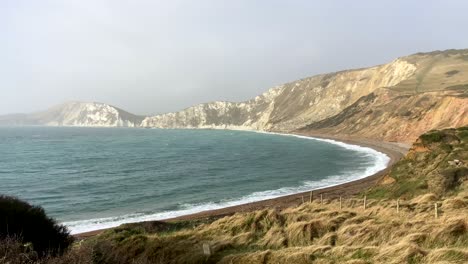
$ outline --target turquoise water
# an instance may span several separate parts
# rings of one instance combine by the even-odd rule
[[[297,137],[238,131],[210,130],[165,130],[155,129],[18,127],[14,128],[0,128],[0,193],[17,196],[30,202],[44,207],[47,213],[68,226],[75,233],[115,226],[127,222],[160,219],[254,201],[261,200],[335,184],[366,176],[384,168],[389,159],[384,155],[370,149]]]

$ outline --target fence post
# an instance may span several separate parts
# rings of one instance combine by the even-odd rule
[[[323,194],[320,194],[321,205],[323,205]]]
[[[399,213],[399,197],[396,202],[396,206],[397,214]]]
[[[203,251],[204,255],[209,256],[211,256],[212,253],[210,245],[207,243],[203,243]]]
[[[310,197],[309,202],[312,203],[312,202],[313,198],[312,200],[313,195],[313,191],[310,192]]]
[[[367,206],[366,201],[367,203],[366,197],[365,195],[364,198],[364,209],[366,209],[366,204]]]
[[[438,216],[438,206],[437,201],[434,205],[435,213],[435,217],[437,220]]]

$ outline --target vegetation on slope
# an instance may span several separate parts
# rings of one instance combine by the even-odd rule
[[[397,198],[414,197],[421,194],[430,193],[438,197],[454,194],[462,189],[462,185],[468,178],[468,168],[466,162],[468,159],[468,126],[456,129],[448,129],[441,131],[430,131],[422,135],[413,145],[406,157],[401,160],[394,165],[389,175],[383,179],[382,184],[369,191],[368,196],[372,198]]]
[[[99,257],[94,260],[100,263],[126,263],[133,261],[140,263],[346,263],[425,263],[439,261],[463,261],[468,255],[468,225],[466,217],[466,207],[461,207],[460,203],[466,204],[468,196],[467,192],[440,203],[443,212],[438,220],[433,217],[433,199],[421,198],[407,201],[401,204],[400,213],[396,212],[393,201],[370,201],[368,209],[364,210],[360,199],[347,199],[340,210],[337,201],[328,201],[323,205],[316,203],[307,203],[281,212],[266,210],[231,216],[190,229],[183,229],[168,233],[149,233],[138,227],[123,227],[109,231],[91,243],[96,243],[95,251]],[[202,243],[209,243],[214,253],[210,256],[203,255]]]

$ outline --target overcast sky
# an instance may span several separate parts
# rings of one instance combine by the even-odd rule
[[[195,1],[117,0],[0,0],[0,114],[37,111],[70,100],[105,102],[138,114],[152,114],[179,110],[194,104],[218,100],[240,101],[248,99],[276,85],[321,73],[385,63],[397,57],[421,51],[455,48],[468,48],[468,1],[393,0],[341,1],[307,1],[199,0]]]

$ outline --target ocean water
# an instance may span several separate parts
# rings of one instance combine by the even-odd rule
[[[111,128],[30,127],[0,127],[0,194],[13,195],[37,205],[43,206],[48,214],[69,227],[72,233],[76,233],[116,226],[122,223],[162,219],[265,199],[337,184],[367,176],[385,168],[389,160],[387,156],[374,150],[333,141],[274,134],[220,130],[178,130]]]

